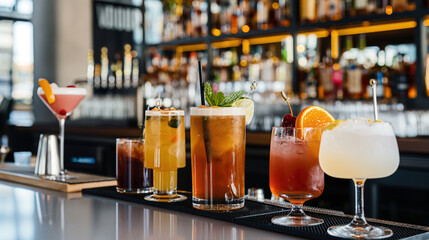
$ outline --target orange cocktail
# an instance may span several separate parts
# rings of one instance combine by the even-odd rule
[[[187,197],[177,194],[177,174],[178,168],[183,168],[186,164],[185,131],[184,116],[184,111],[169,109],[160,110],[156,108],[146,112],[145,127],[145,167],[153,170],[153,182],[154,194],[145,197],[146,200],[162,202],[171,202],[184,200]]]
[[[229,107],[225,108],[213,107],[200,107],[196,108],[191,108],[191,147],[192,169],[193,205],[195,208],[205,210],[227,210],[238,209],[244,206],[244,200],[245,148],[245,142],[246,136],[245,125],[245,109],[238,107]]]

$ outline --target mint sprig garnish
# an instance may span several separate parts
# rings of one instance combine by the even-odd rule
[[[233,103],[241,98],[245,92],[244,90],[241,90],[230,94],[226,96],[225,96],[223,92],[218,92],[215,94],[212,88],[209,83],[205,82],[204,87],[205,98],[207,102],[210,106],[227,107],[231,107]]]

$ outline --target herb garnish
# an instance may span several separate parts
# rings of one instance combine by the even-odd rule
[[[242,97],[245,92],[244,90],[241,90],[230,94],[226,96],[225,96],[223,92],[219,92],[215,93],[209,83],[205,82],[204,87],[205,98],[207,102],[210,106],[227,107],[231,107],[233,103]]]
[[[171,117],[173,118],[169,120],[168,125],[173,128],[178,128],[180,124],[180,119],[179,119],[176,117]]]

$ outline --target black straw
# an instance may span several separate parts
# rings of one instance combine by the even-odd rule
[[[141,132],[140,139],[143,139],[143,136],[145,127],[146,113],[145,111],[144,113],[144,118],[142,123]],[[147,107],[147,110],[149,110],[149,104]]]
[[[198,60],[198,71],[199,75],[200,89],[201,101],[201,105],[205,105],[204,87],[203,83],[202,70],[202,65],[201,60]]]

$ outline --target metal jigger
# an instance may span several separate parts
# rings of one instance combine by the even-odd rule
[[[35,170],[34,173],[37,175],[42,175],[46,177],[44,178],[51,179],[55,179],[54,176],[58,176],[60,172],[60,164],[58,146],[58,135],[47,135],[41,134],[39,140],[38,150],[37,154]]]

